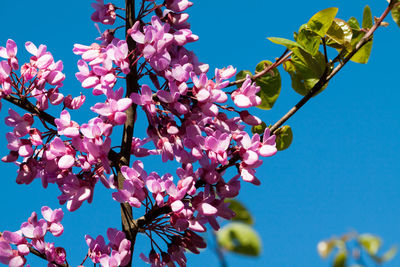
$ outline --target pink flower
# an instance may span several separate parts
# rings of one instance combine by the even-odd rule
[[[17,51],[17,46],[15,42],[11,39],[8,39],[6,45],[6,47],[0,47],[0,57],[7,59],[8,59],[8,63],[9,63],[13,70],[17,70],[19,68],[18,61],[16,57]]]
[[[115,92],[111,90],[108,91],[107,96],[108,97],[105,103],[98,103],[93,106],[91,110],[101,115],[106,117],[113,123],[120,125],[125,123],[126,119],[126,115],[125,111],[130,107],[132,103],[132,99],[128,98],[122,98],[123,89],[121,88]]]
[[[103,236],[99,235],[96,239],[94,239],[89,235],[85,235],[85,239],[88,246],[89,246],[89,250],[88,255],[92,260],[95,263],[99,263],[100,261],[101,256],[105,254],[107,255],[111,253],[111,248],[107,245],[106,244]]]
[[[255,94],[260,91],[260,87],[253,83],[249,75],[247,75],[246,79],[238,90],[234,91],[231,96],[236,106],[240,107],[241,108],[247,108],[260,105],[261,103],[261,98]]]
[[[9,266],[16,267],[21,267],[25,265],[26,261],[25,257],[19,254],[18,250],[13,250],[10,245],[6,242],[2,241],[0,241],[0,262]]]
[[[148,86],[144,84],[141,88],[141,94],[133,93],[132,93],[130,97],[135,104],[142,106],[144,106],[144,109],[151,114],[153,114],[153,116],[156,112],[154,102],[152,98],[152,92],[149,86]]]
[[[193,3],[188,1],[189,0],[167,0],[166,2],[166,6],[167,8],[172,10],[175,12],[181,12],[187,9],[188,8],[193,5]]]
[[[60,119],[55,119],[55,122],[57,126],[58,133],[59,135],[63,135],[67,137],[75,137],[79,136],[79,126],[76,122],[72,121],[69,113],[67,110],[63,110],[60,115]]]
[[[53,210],[50,208],[46,206],[45,206],[41,208],[41,212],[43,217],[48,223],[48,229],[55,237],[60,236],[63,232],[64,229],[61,223],[60,223],[62,219],[64,214],[62,210],[61,209],[57,209]]]
[[[66,108],[73,109],[78,109],[82,106],[86,99],[86,96],[82,94],[81,95],[74,98],[70,95],[64,98],[64,105]]]
[[[7,126],[14,127],[13,133],[18,137],[22,137],[28,134],[31,126],[34,122],[33,116],[31,114],[27,113],[25,114],[21,117],[18,113],[11,109],[10,108],[8,112],[9,114],[10,115],[5,118],[5,122]]]
[[[214,132],[213,136],[210,136],[206,137],[205,144],[205,149],[207,150],[207,154],[213,163],[218,162],[222,164],[222,165],[226,165],[228,163],[227,156],[227,150],[230,144],[231,139],[231,135],[226,133],[221,133],[221,132],[217,130],[218,131]]]
[[[111,25],[114,24],[116,17],[115,9],[112,3],[106,4],[105,5],[103,0],[96,0],[97,3],[93,3],[91,4],[92,6],[96,11],[92,14],[91,19],[95,22],[100,22],[107,25]]]
[[[259,146],[259,151],[258,151],[261,156],[267,157],[275,155],[277,152],[275,140],[276,140],[276,136],[274,135],[270,136],[270,129],[267,127],[264,132],[263,139],[263,141],[260,147]]]

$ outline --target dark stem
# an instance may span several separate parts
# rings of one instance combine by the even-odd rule
[[[127,117],[126,123],[124,125],[120,154],[121,156],[121,164],[129,166],[130,164],[131,149],[136,113],[136,104],[133,103],[131,107],[126,111]],[[131,241],[131,257],[130,262],[125,266],[132,266],[132,256],[136,237],[138,229],[133,221],[132,207],[126,203],[121,203],[121,212],[122,228],[126,235],[127,239]],[[135,22],[135,0],[125,0],[126,20],[126,32],[129,52],[130,58],[130,62],[134,62],[135,56],[133,52],[136,47],[134,40],[128,36],[127,31],[132,27]],[[134,92],[138,93],[138,79],[136,62],[131,67],[130,72],[126,78],[126,97],[128,97]],[[124,178],[120,170],[118,170],[118,186],[121,190],[123,187]]]

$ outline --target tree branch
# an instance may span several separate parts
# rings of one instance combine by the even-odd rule
[[[373,26],[356,45],[354,49],[340,62],[338,66],[335,67],[329,75],[323,75],[319,81],[314,86],[306,96],[305,96],[291,109],[280,119],[271,127],[271,133],[274,133],[290,118],[305,104],[329,82],[348,62],[364,45],[370,41],[374,33],[381,24],[385,18],[389,13],[393,7],[396,1],[392,1],[388,6],[379,19],[375,23]]]
[[[136,104],[132,103],[131,107],[126,111],[127,117],[126,123],[124,125],[120,154],[121,158],[125,165],[129,166],[130,162],[131,149],[136,113]],[[131,257],[130,261],[126,266],[132,266],[132,257],[136,236],[139,229],[133,221],[132,207],[126,203],[121,203],[121,212],[122,228],[126,235],[127,239],[131,241]],[[126,33],[129,52],[131,62],[134,62],[135,55],[131,52],[135,51],[136,45],[133,39],[129,37],[127,31],[132,27],[135,22],[135,0],[125,0],[126,20]],[[136,63],[131,66],[130,72],[126,78],[126,96],[129,97],[133,92],[137,93],[139,89],[138,82],[138,76]],[[121,190],[123,187],[124,178],[120,170],[118,170],[118,186]]]

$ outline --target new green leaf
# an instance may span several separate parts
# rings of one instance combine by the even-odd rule
[[[269,37],[267,39],[274,43],[282,45],[288,48],[288,49],[292,49],[296,47],[302,48],[301,47],[298,43],[297,43],[293,41],[283,38],[275,37]]]
[[[311,18],[307,24],[310,29],[319,35],[319,36],[324,37],[326,33],[330,27],[338,11],[338,8],[332,7],[333,8],[328,8],[321,11],[317,13],[312,17]]]
[[[363,14],[362,28],[366,29],[370,29],[373,25],[373,19],[371,10],[369,6],[365,6]]]
[[[328,36],[327,45],[328,45],[333,47],[337,49],[341,49],[344,48],[348,51],[352,50],[351,40],[352,40],[353,33],[350,25],[344,21],[340,19],[335,18],[331,26],[327,32],[327,38]]]
[[[312,31],[305,28],[304,28],[299,31],[299,32],[296,37],[296,41],[302,46],[304,50],[312,55],[314,55],[318,52],[320,44],[320,36],[315,33]]]

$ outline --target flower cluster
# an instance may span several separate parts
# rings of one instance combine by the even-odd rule
[[[95,240],[90,235],[86,235],[85,238],[86,242],[89,247],[88,255],[94,263],[99,263],[105,267],[111,267],[124,266],[129,262],[131,253],[130,249],[131,245],[131,242],[125,238],[125,234],[122,232],[112,228],[107,229],[107,236],[110,241],[106,246],[106,244],[103,236],[99,235]]]
[[[64,215],[62,209],[57,209],[53,210],[48,207],[42,207],[41,212],[44,219],[38,220],[36,212],[33,212],[26,222],[22,223],[20,230],[14,232],[4,231],[0,237],[0,262],[13,267],[20,267],[25,265],[26,261],[26,257],[32,249],[46,256],[48,262],[48,266],[51,267],[63,264],[66,262],[66,251],[61,247],[55,247],[54,243],[45,242],[45,234],[50,233],[56,237],[60,236],[63,232],[64,229],[61,221]],[[16,250],[11,247],[16,245]]]
[[[113,189],[112,198],[117,202],[126,203],[135,208],[145,206],[147,214],[156,214],[141,222],[138,231],[149,233],[152,248],[148,256],[141,254],[141,258],[154,266],[186,266],[185,250],[197,253],[206,246],[202,238],[194,232],[205,232],[209,224],[216,231],[220,227],[218,218],[231,219],[234,215],[225,200],[239,195],[242,180],[256,185],[261,184],[254,170],[262,164],[261,158],[276,154],[275,138],[266,127],[263,135],[255,134],[251,136],[246,129],[247,125],[259,125],[263,121],[242,109],[260,105],[261,99],[257,94],[260,89],[249,77],[237,90],[229,92],[230,80],[237,72],[233,66],[215,70],[213,79],[208,77],[209,65],[200,62],[194,53],[185,47],[189,43],[197,41],[199,37],[191,32],[186,11],[193,4],[186,0],[168,0],[160,4],[149,0],[140,10],[136,21],[127,32],[127,39],[117,39],[116,34],[119,27],[102,32],[99,43],[88,45],[75,44],[73,52],[81,57],[76,75],[83,88],[92,89],[92,94],[106,99],[89,108],[95,115],[90,121],[79,123],[73,120],[68,109],[79,109],[87,99],[83,95],[73,98],[70,94],[66,97],[59,92],[65,77],[61,60],[56,63],[44,45],[37,47],[29,42],[24,46],[31,55],[30,62],[22,65],[18,74],[17,46],[11,39],[0,50],[0,57],[7,59],[0,62],[0,98],[21,100],[30,112],[22,116],[10,108],[5,123],[14,129],[7,134],[9,154],[2,159],[6,162],[16,162],[19,166],[17,183],[27,184],[40,177],[45,188],[50,183],[56,184],[61,191],[60,204],[66,204],[69,211],[77,210],[84,201],[92,202],[94,189],[99,180],[108,188]],[[1,244],[1,261],[12,266],[23,266],[30,246],[44,254],[49,262],[63,263],[66,255],[44,241],[43,237],[48,230],[56,236],[62,233],[61,219],[44,207],[42,213],[46,220],[37,221],[35,212],[18,233],[5,232]],[[127,109],[142,107],[147,120],[147,136],[142,139],[132,136],[130,151],[133,157],[158,157],[162,162],[175,161],[181,166],[173,173],[160,174],[145,168],[144,164],[136,159],[130,167],[118,159],[111,147],[113,129],[127,122]],[[89,247],[89,259],[104,266],[116,266],[128,264],[131,256],[131,242],[125,238],[125,233],[109,228],[107,235],[110,241],[107,245],[101,235],[94,239],[87,235],[85,239]],[[118,7],[96,0],[92,20],[108,25],[116,23]],[[118,81],[133,73],[138,85],[131,93],[122,87],[116,88]],[[63,104],[64,108],[56,119],[45,113],[49,103],[56,105]],[[118,187],[116,177],[118,171],[124,176],[123,187]],[[37,100],[35,104],[26,101],[29,96]],[[229,167],[236,167],[236,171],[226,172]],[[10,244],[17,245],[18,250],[12,250]],[[135,47],[129,47],[128,42],[135,42]],[[230,101],[238,107],[228,107]],[[148,23],[148,15],[155,12]],[[17,261],[18,265],[12,265],[10,261]],[[160,241],[151,237],[159,235]],[[35,125],[40,121],[42,129]],[[32,239],[28,244],[26,238]]]

